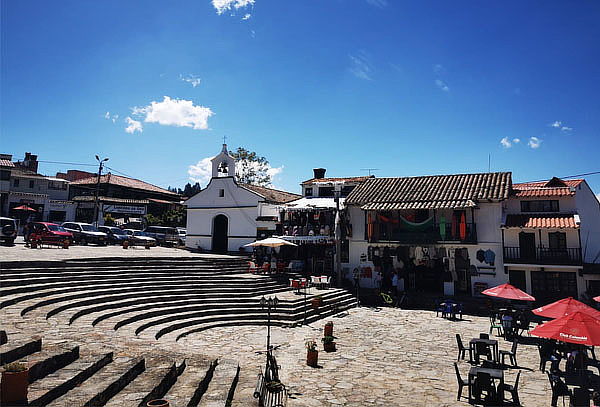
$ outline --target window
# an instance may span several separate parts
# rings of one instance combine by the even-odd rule
[[[32,189],[34,188],[34,180],[30,180],[29,183],[29,188]]]
[[[67,185],[65,182],[57,181],[49,181],[48,184],[48,189],[57,190],[65,190],[67,189]]]
[[[334,188],[332,187],[319,187],[319,197],[333,197],[334,195]]]
[[[313,189],[312,187],[308,187],[306,188],[305,189],[305,196],[309,197],[313,196]]]
[[[521,212],[559,212],[559,200],[537,200],[535,201],[521,201]]]
[[[7,170],[0,170],[0,180],[5,181],[11,180],[10,179],[11,172]]]
[[[548,234],[549,241],[549,245],[550,249],[565,249],[567,248],[566,239],[566,233],[562,232],[554,232]]]
[[[17,178],[15,178],[13,184],[14,187],[19,187],[20,180]]]
[[[224,189],[219,189],[219,197],[224,197]]]
[[[347,197],[354,188],[356,186],[343,186],[341,192],[341,197]]]

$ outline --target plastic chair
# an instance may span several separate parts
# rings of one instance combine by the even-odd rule
[[[444,309],[442,313],[442,317],[445,318],[451,317],[453,312],[453,304],[451,303],[446,303],[444,307]]]
[[[489,336],[489,334],[484,333],[480,333],[479,338],[482,339],[490,339]]]
[[[249,261],[248,264],[248,272],[252,273],[253,274],[257,273],[258,269],[255,263],[251,261]]]
[[[456,339],[458,347],[458,354],[457,361],[465,358],[466,351],[469,351],[470,359],[471,359],[472,352],[470,348],[467,348],[463,345],[462,340],[460,334],[456,334]]]
[[[518,386],[521,373],[520,371],[519,371],[516,378],[515,383],[514,385],[510,385],[505,383],[502,386],[502,390],[509,392],[511,395],[512,402],[511,405],[518,406],[520,406],[520,402],[518,394]]]
[[[567,386],[558,376],[548,373],[548,376],[550,383],[552,393],[552,397],[551,406],[556,407],[557,403],[558,397],[563,397],[563,406],[564,404],[564,397],[573,395]]]
[[[512,345],[511,350],[500,350],[500,355],[502,364],[504,365],[505,357],[506,356],[508,356],[512,366],[517,366],[516,355],[517,348],[518,342],[515,340]]]
[[[458,386],[457,401],[461,401],[460,400],[462,393],[463,387],[468,384],[461,378],[460,372],[456,362],[454,362],[454,366],[457,379]]]
[[[472,393],[477,401],[483,401],[488,402],[497,399],[497,393],[491,377],[489,373],[483,372],[478,372],[473,385],[473,391]],[[485,399],[480,398],[485,391],[486,395]]]
[[[492,334],[494,329],[498,330],[497,331],[497,336],[503,336],[502,327],[502,325],[501,324],[496,322],[496,316],[493,314],[494,315],[490,315],[490,325],[489,334]]]

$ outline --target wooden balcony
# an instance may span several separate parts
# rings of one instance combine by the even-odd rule
[[[537,248],[530,250],[523,250],[519,247],[504,247],[504,263],[533,264],[572,265],[581,265],[582,261],[581,248],[565,248],[561,249],[541,248]]]

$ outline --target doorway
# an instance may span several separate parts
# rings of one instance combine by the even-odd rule
[[[523,260],[536,260],[535,234],[533,233],[519,232],[519,238],[520,258]]]
[[[526,292],[526,274],[524,270],[510,270],[509,273],[509,283],[515,287],[520,289],[521,290]]]
[[[218,253],[227,253],[228,249],[228,219],[226,216],[221,214],[216,216],[213,220],[212,251]]]

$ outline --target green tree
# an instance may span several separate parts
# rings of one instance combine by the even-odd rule
[[[271,184],[271,177],[268,173],[269,165],[269,161],[264,157],[258,156],[255,152],[251,152],[239,146],[235,152],[231,151],[228,153],[236,160],[236,181],[246,184],[251,184],[261,186],[267,186]]]
[[[165,212],[162,216],[162,226],[178,227],[182,227],[186,226],[186,218],[187,212],[184,207],[179,207],[176,209]]]

